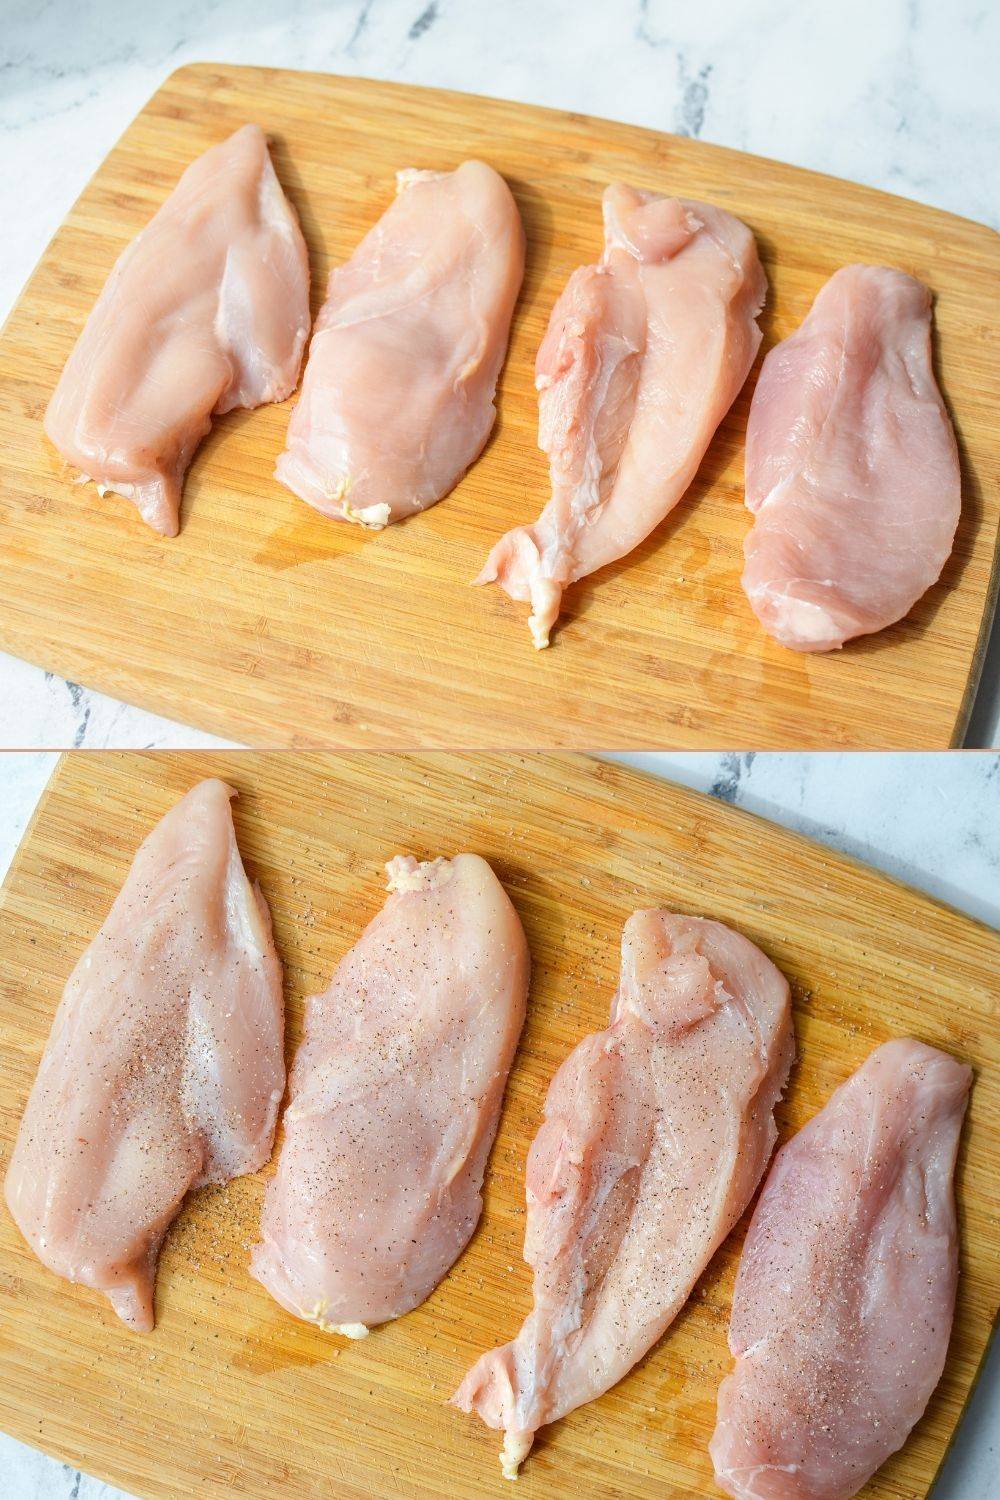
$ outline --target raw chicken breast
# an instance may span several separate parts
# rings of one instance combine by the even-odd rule
[[[305,1037],[295,1060],[277,1172],[266,1193],[261,1242],[252,1254],[251,1271],[286,1310],[329,1331],[355,1337],[414,1308],[427,1297],[461,1253],[480,1218],[483,1177],[525,1011],[530,958],[520,920],[488,864],[472,853],[425,863],[401,855],[388,864],[390,898],[340,964],[327,991],[308,1002]]]
[[[141,1332],[153,1328],[153,1292],[158,1249],[187,1192],[255,1170],[268,1161],[284,1082],[282,977],[265,900],[247,881],[235,840],[227,785],[211,779],[193,788],[159,823],[140,848],[122,889],[105,922],[68,980],[20,1127],[5,1184],[7,1202],[19,1227],[40,1260],[57,1274],[105,1293],[123,1322]]]
[[[839,270],[820,292],[801,328],[767,354],[751,405],[746,449],[746,503],[756,519],[745,543],[743,586],[761,625],[782,645],[801,651],[826,651],[900,620],[938,578],[951,551],[960,509],[960,470],[955,436],[933,374],[931,352],[931,299],[928,290],[911,276],[885,267],[854,265]]]
[[[909,1039],[883,1044],[833,1095],[823,1110],[778,1153],[753,1215],[736,1283],[729,1341],[737,1366],[720,1388],[717,1425],[710,1449],[720,1487],[739,1500],[848,1500],[907,1438],[941,1376],[951,1328],[959,1263],[952,1177],[972,1071],[941,1052]]]
[[[398,196],[346,264],[331,271],[326,300],[315,325],[301,396],[290,421],[286,449],[277,462],[276,475],[288,488],[326,515],[377,529],[428,507],[447,495],[482,450],[495,421],[494,395],[524,268],[524,233],[517,207],[502,177],[482,162],[468,161],[451,173],[407,170],[397,174]]]
[[[539,396],[539,445],[549,456],[552,496],[535,525],[511,530],[493,549],[477,583],[498,582],[513,599],[531,602],[529,623],[535,647],[546,647],[567,585],[628,554],[663,520],[685,493],[718,426],[746,379],[762,337],[756,322],[766,294],[766,282],[752,234],[742,222],[715,206],[640,192],[618,182],[604,193],[605,252],[599,264],[575,271],[555,307],[535,363]]]
[[[101,489],[132,499],[149,526],[166,536],[176,536],[182,487],[187,467],[216,414],[283,400],[295,389],[309,326],[309,272],[306,248],[298,223],[273,171],[263,131],[248,124],[189,165],[171,196],[118,260],[65,367],[46,414],[45,431],[63,456]]]
[[[505,1433],[501,1462],[505,1476],[514,1479],[538,1429],[604,1392],[624,1376],[669,1327],[714,1252],[740,1217],[764,1170],[777,1137],[772,1112],[785,1084],[794,1053],[789,990],[783,976],[750,941],[716,922],[652,911],[634,913],[624,928],[620,982],[608,1029],[583,1040],[554,1076],[545,1105],[545,1119],[528,1156],[525,1258],[534,1271],[534,1306],[515,1341],[485,1354],[468,1374],[452,1401]]]

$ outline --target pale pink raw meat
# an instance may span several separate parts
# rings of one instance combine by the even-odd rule
[[[953,1189],[954,1166],[972,1071],[940,1051],[909,1039],[883,1044],[833,1095],[824,1108],[778,1153],[753,1215],[736,1282],[729,1340],[737,1367],[720,1387],[717,1425],[710,1446],[718,1483],[737,1500],[848,1500],[907,1438],[941,1376],[950,1335],[958,1271],[958,1240]]]
[[[45,431],[66,460],[101,489],[131,498],[150,527],[166,536],[176,536],[184,475],[215,414],[284,400],[295,389],[309,327],[309,269],[305,244],[296,217],[275,176],[263,131],[248,124],[190,164],[165,204],[120,256],[63,371],[45,416]]]
[[[252,1272],[288,1312],[351,1338],[413,1309],[427,1297],[461,1253],[480,1218],[483,1177],[525,1011],[530,956],[518,916],[487,862],[470,853],[420,864],[411,857],[395,857],[387,867],[391,896],[338,967],[328,991],[308,1001],[305,1035],[294,1065],[276,1176],[268,1187]]]
[[[22,1233],[42,1262],[62,1277],[102,1291],[124,1322],[140,1332],[153,1328],[153,1288],[160,1245],[187,1192],[253,1171],[268,1161],[284,1082],[282,977],[264,897],[247,880],[236,844],[227,785],[213,779],[197,785],[164,817],[142,844],[112,909],[67,982],[22,1120],[5,1182],[6,1201]]]
[[[635,913],[624,928],[620,982],[608,1029],[584,1039],[562,1065],[549,1087],[543,1123],[528,1157],[525,1258],[534,1272],[534,1306],[515,1341],[481,1356],[452,1400],[505,1434],[501,1463],[506,1477],[514,1478],[539,1428],[601,1394],[621,1379],[666,1331],[713,1254],[743,1212],[767,1164],[777,1136],[772,1113],[786,1082],[794,1051],[789,989],[782,975],[750,941],[719,923],[654,910]]]
[[[952,549],[961,504],[959,460],[954,432],[934,377],[931,352],[931,297],[926,287],[898,269],[855,264],[841,269],[825,284],[800,328],[766,355],[751,405],[746,449],[746,504],[756,517],[745,543],[744,589],[761,624],[782,645],[801,651],[826,651],[900,620],[938,578]]]
[[[524,231],[515,201],[502,177],[481,161],[468,161],[450,173],[408,170],[398,173],[398,196],[347,262],[331,271],[326,299],[315,326],[300,397],[289,424],[286,448],[275,467],[278,480],[324,514],[374,530],[429,507],[449,493],[483,448],[495,422],[494,396],[524,269]]]
[[[686,492],[718,426],[746,379],[762,337],[756,322],[767,290],[752,233],[740,220],[712,205],[641,192],[618,182],[604,193],[605,251],[599,264],[574,271],[554,309],[535,363],[539,396],[539,444],[549,457],[552,495],[536,523],[510,531],[495,545],[477,583],[498,582],[513,599],[531,602],[530,628],[535,647],[546,647],[567,585],[628,554],[664,519]]]

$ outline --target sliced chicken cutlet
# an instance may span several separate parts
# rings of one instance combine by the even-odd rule
[[[191,164],[157,214],[120,256],[63,371],[45,416],[46,433],[65,459],[101,488],[131,498],[150,527],[166,536],[176,536],[184,475],[215,414],[284,400],[296,387],[310,321],[308,257],[299,225],[275,175],[264,134],[256,125],[246,125]]]
[[[123,1322],[142,1332],[152,1329],[156,1262],[163,1238],[188,1191],[254,1171],[269,1159],[284,1082],[282,976],[266,903],[244,872],[233,828],[229,786],[212,779],[193,788],[159,823],[141,846],[112,910],[67,982],[22,1120],[6,1179],[6,1199],[17,1225],[40,1260],[59,1275],[103,1292]]]
[[[534,1272],[534,1307],[514,1341],[484,1355],[467,1375],[452,1401],[504,1433],[502,1468],[511,1479],[531,1447],[536,1431],[604,1392],[621,1379],[666,1331],[713,1254],[743,1212],[767,1164],[776,1139],[773,1110],[782,1092],[794,1053],[789,988],[781,973],[750,941],[719,923],[653,910],[634,913],[624,928],[620,981],[607,1030],[587,1037],[564,1062],[549,1087],[544,1121],[528,1156],[525,1258]]]
[[[420,864],[412,857],[397,857],[387,867],[391,896],[338,967],[328,991],[308,1001],[305,1036],[295,1061],[276,1176],[268,1187],[252,1272],[288,1312],[351,1338],[413,1309],[427,1297],[464,1249],[480,1217],[482,1181],[525,1011],[530,958],[519,918],[487,862],[471,853]]]
[[[957,442],[933,373],[931,347],[931,297],[926,287],[898,269],[855,264],[839,270],[821,290],[801,327],[767,354],[752,401],[747,433],[746,503],[756,519],[745,541],[744,589],[761,625],[778,643],[800,652],[828,651],[899,621],[938,578],[952,550],[962,500]]]
[[[348,260],[330,273],[326,299],[315,326],[300,397],[289,424],[286,449],[277,462],[276,478],[325,515],[376,530],[431,506],[450,492],[481,452],[494,425],[496,385],[506,352],[511,318],[523,276],[525,240],[519,212],[505,181],[485,163],[469,160],[452,173],[407,170],[398,174],[398,196]]]
[[[546,647],[567,586],[631,552],[664,518],[687,491],[716,430],[745,381],[762,338],[756,320],[767,292],[752,232],[734,216],[711,205],[641,192],[618,182],[604,193],[605,251],[599,264],[575,271],[553,311],[536,363],[536,386],[539,393],[539,445],[549,457],[552,495],[536,523],[511,531],[495,545],[477,583],[498,582],[512,599],[531,602],[529,625],[535,647]]]
[[[948,1055],[914,1040],[883,1044],[833,1095],[822,1111],[779,1151],[753,1215],[736,1282],[729,1340],[737,1366],[720,1388],[717,1425],[710,1447],[719,1486],[738,1500],[848,1500],[907,1438],[941,1376],[950,1335],[958,1274],[958,1239],[953,1187],[954,1166],[972,1073]]]

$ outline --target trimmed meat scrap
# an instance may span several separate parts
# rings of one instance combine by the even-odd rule
[[[252,1254],[251,1271],[286,1310],[329,1331],[355,1338],[421,1304],[455,1262],[479,1221],[483,1177],[524,1015],[529,971],[527,944],[517,914],[488,864],[473,854],[423,863],[401,855],[387,865],[391,896],[338,967],[328,990],[308,1001],[305,1036],[295,1061],[277,1173],[267,1189],[259,1243]]]
[[[536,387],[539,393],[539,445],[549,457],[552,495],[536,523],[511,531],[495,545],[476,583],[498,582],[512,599],[531,602],[529,625],[535,647],[546,647],[567,586],[629,553],[666,517],[688,489],[716,430],[745,381],[762,338],[756,320],[767,292],[752,232],[739,219],[712,205],[666,197],[615,183],[603,195],[605,250],[599,264],[575,270],[554,309],[536,360]]]
[[[745,1209],[770,1157],[777,1136],[772,1113],[785,1085],[794,1050],[789,988],[782,975],[750,941],[719,923],[654,910],[635,913],[624,928],[620,981],[607,1030],[585,1038],[560,1067],[548,1090],[543,1123],[528,1155],[525,1257],[534,1273],[533,1308],[514,1341],[481,1356],[452,1400],[503,1433],[502,1472],[513,1479],[538,1430],[607,1390],[623,1377],[667,1330],[715,1251]]]
[[[717,1425],[710,1446],[718,1483],[737,1500],[848,1500],[907,1438],[942,1374],[950,1335],[958,1274],[958,1239],[953,1188],[954,1167],[972,1071],[940,1051],[910,1039],[885,1043],[834,1093],[826,1105],[777,1155],[752,1217],[736,1283],[729,1334],[736,1367],[720,1387]]]
[[[230,808],[231,789],[216,779],[198,784],[163,818],[142,844],[112,909],[67,982],[22,1120],[5,1182],[6,1203],[38,1259],[60,1276],[103,1292],[122,1321],[140,1332],[153,1328],[153,1290],[160,1245],[186,1194],[208,1183],[220,1184],[259,1168],[269,1159],[284,1082],[282,974],[272,939],[269,911],[258,888],[249,886],[236,843]]]
[[[284,400],[295,389],[309,327],[309,273],[307,251],[298,223],[275,175],[263,131],[248,124],[190,164],[159,212],[120,256],[63,371],[45,416],[45,432],[66,460],[100,488],[132,500],[149,526],[166,536],[176,536],[184,475],[215,414]]]

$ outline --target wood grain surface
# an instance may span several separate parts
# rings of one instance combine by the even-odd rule
[[[0,646],[74,680],[174,718],[258,746],[504,748],[947,746],[963,735],[989,623],[1000,518],[997,345],[998,238],[990,229],[868,189],[713,146],[586,117],[415,87],[213,64],[186,67],[167,80],[111,153],[48,248],[0,339],[0,599]],[[738,583],[749,516],[742,503],[743,436],[755,372],[716,437],[687,498],[632,556],[572,588],[551,650],[533,651],[525,609],[494,588],[469,588],[494,541],[511,526],[534,519],[548,494],[546,463],[537,448],[533,360],[551,309],[571,270],[601,251],[600,193],[613,178],[722,204],[754,228],[771,285],[763,320],[766,348],[798,326],[819,288],[842,263],[859,260],[896,264],[927,282],[936,296],[936,363],[962,444],[964,504],[955,550],[941,580],[902,624],[825,657],[783,650],[759,628]],[[322,518],[272,479],[291,405],[221,418],[192,465],[177,540],[152,534],[129,502],[77,485],[43,435],[42,415],[61,368],[118,253],[152,216],[191,159],[249,119],[268,131],[279,176],[301,216],[310,249],[317,308],[330,265],[346,258],[391,200],[398,167],[449,168],[476,154],[507,176],[528,228],[528,267],[499,396],[500,418],[486,452],[452,496],[425,514],[376,535]]]
[[[801,1125],[881,1040],[906,1033],[948,1049],[977,1069],[957,1175],[963,1253],[957,1312],[946,1370],[923,1421],[864,1494],[906,1500],[926,1494],[973,1382],[996,1312],[1000,1242],[996,1153],[1000,1108],[997,1012],[999,935],[886,878],[729,806],[610,765],[569,756],[214,756],[86,754],[62,760],[13,864],[0,900],[0,1135],[4,1165],[64,981],[121,885],[139,840],[201,775],[224,774],[239,791],[234,813],[243,858],[269,898],[286,971],[290,1056],[299,1038],[303,997],[319,989],[384,899],[382,863],[400,850],[426,857],[471,849],[490,859],[522,916],[535,962],[527,1020],[486,1182],[484,1218],[469,1248],[422,1308],[353,1345],[291,1319],[247,1273],[248,1249],[256,1235],[265,1173],[195,1196],[170,1232],[161,1262],[154,1333],[129,1333],[99,1294],[60,1281],[30,1254],[6,1212],[0,1210],[0,1428],[145,1497],[449,1497],[502,1497],[497,1435],[443,1404],[476,1355],[514,1333],[529,1307],[529,1276],[521,1258],[525,1159],[550,1077],[577,1040],[607,1023],[623,922],[634,909],[653,903],[730,922],[763,948],[792,981],[799,1060],[778,1118],[783,1136]],[[660,1500],[714,1493],[707,1450],[719,1381],[729,1367],[725,1330],[743,1225],[716,1255],[671,1331],[616,1389],[542,1433],[517,1486],[522,1500]]]

